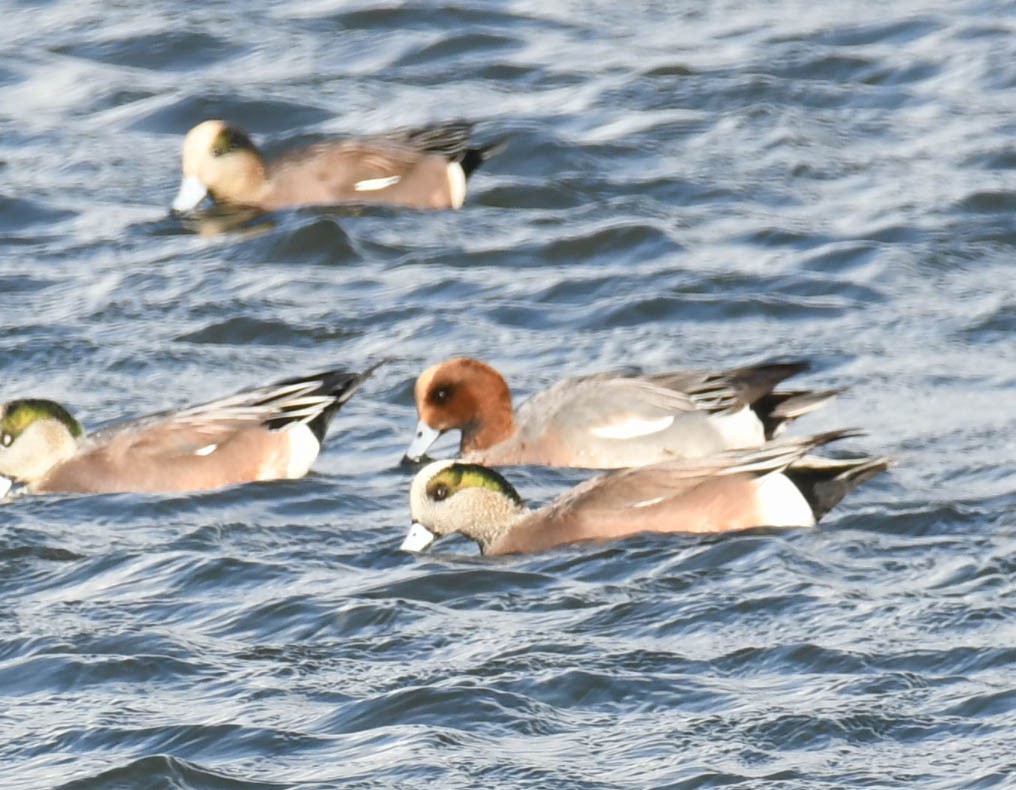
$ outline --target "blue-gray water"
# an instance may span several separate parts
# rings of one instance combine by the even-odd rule
[[[1016,148],[1016,15],[1006,2],[719,3],[517,2],[217,2],[56,0],[5,4],[0,39],[0,398],[38,394],[65,401],[88,425],[194,402],[290,374],[393,357],[341,412],[311,477],[195,496],[28,497],[0,508],[0,786],[5,788],[648,787],[1016,786]],[[651,537],[486,562],[462,541],[420,559],[397,551],[407,523],[407,472],[396,465],[414,425],[411,384],[422,367],[458,352],[476,355],[502,368],[521,396],[564,375],[636,364],[652,369],[808,357],[816,367],[799,384],[850,389],[795,432],[861,425],[871,433],[846,449],[895,455],[898,466],[847,497],[818,530],[696,537]],[[468,117],[482,140],[511,136],[506,150],[477,173],[461,212],[281,212],[260,232],[198,235],[167,219],[183,132],[202,118],[219,116],[241,123],[274,151],[289,141]],[[512,472],[525,496],[544,502],[583,474],[528,468]]]

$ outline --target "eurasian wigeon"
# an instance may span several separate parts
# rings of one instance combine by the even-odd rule
[[[461,430],[460,451],[463,460],[487,465],[536,464],[593,468],[612,468],[642,465],[670,459],[698,458],[729,449],[760,446],[780,433],[788,422],[823,405],[839,390],[773,392],[779,382],[808,368],[805,362],[776,363],[726,370],[677,370],[649,376],[611,372],[566,379],[529,397],[513,414],[511,391],[501,374],[490,365],[470,357],[455,357],[430,367],[418,377],[414,391],[419,419],[415,438],[405,453],[407,460],[416,462],[445,431]]]

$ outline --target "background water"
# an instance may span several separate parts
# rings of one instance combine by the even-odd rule
[[[1016,14],[1007,2],[897,3],[334,2],[330,0],[256,3],[58,1],[4,4],[0,59],[0,396],[44,395],[66,402],[88,425],[194,402],[290,374],[393,357],[339,415],[311,477],[197,495],[24,498],[0,510],[0,787],[137,788],[880,786],[1016,786],[1016,463],[1016,149]],[[636,363],[651,369],[807,357],[815,364],[801,385],[851,388],[796,432],[860,425],[871,431],[847,449],[895,455],[899,466],[850,495],[818,530],[703,537],[651,537],[488,562],[457,541],[422,559],[397,551],[407,523],[407,472],[396,465],[414,426],[411,384],[422,367],[459,352],[492,361],[522,395],[565,375]],[[271,150],[321,134],[357,134],[462,117],[478,120],[480,140],[511,136],[507,149],[477,173],[463,211],[282,211],[259,231],[193,234],[165,216],[177,184],[181,135],[201,118],[220,116],[241,123]],[[541,503],[584,474],[528,468],[512,472],[523,494]]]

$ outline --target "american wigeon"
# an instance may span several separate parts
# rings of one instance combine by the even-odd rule
[[[490,155],[495,146],[470,147],[471,123],[454,123],[395,133],[387,137],[327,141],[289,152],[267,164],[246,132],[221,120],[207,120],[191,129],[184,140],[182,159],[183,178],[172,208],[179,213],[195,209],[207,195],[219,203],[271,210],[285,207],[350,203],[373,203],[425,208],[459,208],[464,201],[467,177]]]
[[[418,377],[414,391],[419,419],[415,438],[405,453],[408,461],[418,461],[444,431],[461,430],[460,451],[463,460],[494,466],[525,463],[592,468],[612,468],[641,465],[677,458],[697,458],[728,449],[759,446],[778,434],[790,420],[822,406],[839,390],[773,392],[773,388],[781,381],[808,368],[805,362],[775,363],[721,371],[685,370],[642,376],[612,372],[567,379],[531,396],[513,413],[511,391],[501,374],[488,364],[469,357],[456,357],[432,366]]]
[[[277,382],[178,411],[165,412],[109,426],[87,435],[79,422],[60,404],[44,399],[16,399],[0,406],[0,474],[29,492],[79,492],[90,493],[194,491],[253,481],[303,477],[317,457],[331,418],[378,365],[360,373],[337,370]]]
[[[805,455],[816,446],[856,433],[841,430],[794,441],[780,440],[758,449],[731,451],[696,461],[673,461],[609,472],[588,480],[542,508],[530,510],[510,483],[496,471],[480,465],[448,460],[433,462],[417,474],[411,486],[410,505],[413,524],[401,547],[408,551],[423,551],[438,537],[458,532],[476,541],[484,555],[536,552],[579,541],[615,539],[643,532],[711,533],[759,527],[811,527],[861,481],[887,468],[889,459],[868,457],[839,460]]]

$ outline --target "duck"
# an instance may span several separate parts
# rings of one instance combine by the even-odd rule
[[[317,458],[332,418],[381,363],[377,363],[361,373],[338,369],[278,381],[201,404],[116,423],[89,434],[65,406],[43,398],[20,398],[0,404],[0,478],[8,481],[0,488],[21,493],[112,493],[133,492],[156,493],[202,491],[246,482],[302,478]]]
[[[773,392],[780,382],[809,368],[808,362],[769,363],[724,370],[685,369],[647,375],[617,371],[567,378],[533,395],[513,412],[511,392],[503,376],[493,366],[472,357],[457,356],[428,367],[415,381],[415,397],[418,419],[415,436],[404,454],[403,463],[419,463],[436,440],[447,431],[460,430],[460,459],[488,466],[531,464],[604,469],[644,465],[666,460],[699,458],[728,449],[759,446],[780,434],[792,420],[823,405],[841,391],[837,389],[818,391],[798,390]]]
[[[428,464],[414,477],[410,492],[411,527],[400,548],[408,552],[423,552],[439,537],[459,533],[476,542],[483,556],[536,553],[579,542],[618,539],[640,533],[717,533],[760,527],[814,527],[852,488],[889,467],[889,457],[828,458],[809,454],[815,447],[860,433],[844,429],[799,439],[776,440],[760,448],[727,451],[705,459],[668,461],[651,465],[609,471],[580,484],[544,507],[529,509],[511,483],[496,469],[449,458]]]
[[[308,205],[373,204],[433,209],[460,208],[465,198],[467,178],[500,147],[500,143],[481,147],[470,146],[472,123],[455,122],[392,133],[374,138],[324,141],[291,151],[267,163],[251,137],[241,128],[222,120],[206,120],[191,128],[184,139],[182,155],[182,181],[171,207],[174,213],[191,212],[208,196],[217,204],[271,210]]]

